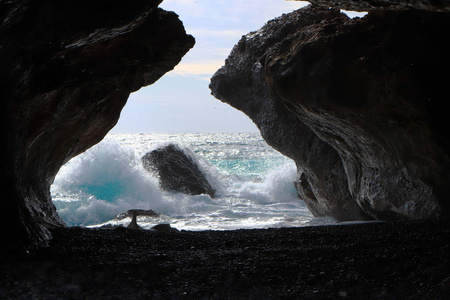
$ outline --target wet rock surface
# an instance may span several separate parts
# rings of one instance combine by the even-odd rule
[[[2,101],[0,132],[0,166],[2,189],[0,231],[3,238],[0,253],[6,248],[20,249],[35,246],[49,239],[49,233],[44,227],[64,225],[50,199],[50,187],[60,167],[69,160],[100,141],[116,123],[130,93],[153,83],[176,66],[183,56],[194,44],[194,38],[186,34],[183,25],[175,13],[165,11],[157,7],[161,1],[156,0],[142,1],[104,1],[14,0],[0,2],[0,97]]]
[[[256,123],[266,141],[275,148],[296,161],[298,170],[296,186],[300,196],[316,216],[329,215],[339,220],[373,218],[380,219],[425,218],[450,214],[450,204],[448,200],[450,176],[448,132],[443,130],[445,121],[445,78],[439,70],[448,68],[446,53],[450,50],[441,37],[448,35],[450,19],[448,14],[422,11],[385,11],[371,12],[362,19],[351,19],[335,10],[310,6],[268,22],[262,29],[244,36],[234,48],[223,67],[212,77],[210,87],[214,96],[244,112]]]
[[[194,195],[206,194],[214,197],[215,191],[208,181],[205,175],[200,169],[196,162],[190,157],[179,147],[173,144],[166,145],[167,146],[153,150],[142,157],[142,162],[144,166],[149,172],[153,172],[158,175],[161,188],[167,191],[172,191]]]
[[[402,221],[334,226],[251,230],[190,232],[160,232],[151,230],[108,230],[73,228],[51,229],[53,237],[49,245],[25,257],[0,262],[0,298],[89,299],[109,299],[122,298],[145,299],[430,299],[434,300],[450,298],[450,246],[448,242],[450,223],[448,219],[420,221]]]

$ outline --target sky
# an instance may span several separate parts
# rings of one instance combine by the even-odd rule
[[[241,36],[259,29],[269,20],[305,6],[309,2],[299,1],[271,0],[164,0],[159,7],[166,10],[176,12],[183,23],[187,33],[193,35],[196,40],[196,44],[183,58],[173,71],[167,73],[154,84],[131,94],[127,103],[122,111],[121,116],[117,124],[110,132],[115,133],[170,133],[193,132],[258,132],[257,128],[246,115],[230,106],[219,101],[212,96],[208,86],[212,76],[222,65],[235,44],[240,40]]]

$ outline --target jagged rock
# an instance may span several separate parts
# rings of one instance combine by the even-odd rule
[[[330,145],[324,142],[294,114],[272,95],[266,82],[264,67],[260,62],[267,50],[282,40],[282,31],[296,31],[298,27],[313,22],[319,19],[332,19],[340,16],[338,12],[317,10],[317,14],[311,19],[307,13],[301,14],[302,18],[296,18],[299,13],[288,15],[292,18],[285,22],[280,20],[271,21],[262,30],[245,35],[234,48],[228,58],[224,67],[217,71],[211,81],[210,87],[214,96],[240,110],[249,116],[258,127],[264,139],[273,147],[296,162],[299,176],[297,187],[301,198],[315,216],[321,217],[330,215],[339,220],[353,220],[370,219],[354,201],[346,187],[347,183],[345,171],[338,154]],[[284,27],[278,28],[282,23]]]
[[[148,171],[157,173],[160,183],[161,188],[167,191],[174,191],[182,193],[194,195],[207,194],[211,197],[214,197],[215,191],[212,187],[203,173],[195,162],[181,149],[173,144],[170,144],[166,146],[159,148],[148,153],[142,157],[142,162],[144,166]]]
[[[177,65],[181,58],[194,44],[194,38],[186,34],[183,26],[176,14],[157,8],[161,0],[133,0],[126,3],[118,0],[106,1],[13,0],[0,2],[0,96],[2,100],[0,136],[2,142],[0,148],[2,195],[0,207],[3,216],[1,220],[2,248],[31,247],[44,242],[49,238],[48,231],[38,223],[39,219],[62,227],[63,223],[51,202],[49,190],[55,176],[62,165],[101,140],[116,123],[130,93],[154,82]]]
[[[339,220],[366,218],[386,219],[423,218],[449,213],[449,203],[446,199],[450,191],[449,136],[445,123],[446,76],[441,72],[449,67],[447,56],[450,50],[445,37],[450,35],[450,19],[448,14],[417,11],[370,13],[361,19],[351,19],[335,10],[309,6],[269,22],[260,30],[244,36],[234,48],[223,67],[212,77],[210,87],[214,96],[244,112],[256,123],[267,142],[278,150],[296,161],[299,177],[296,186],[301,197],[315,215],[330,215]]]
[[[326,8],[334,7],[346,10],[357,11],[368,11],[391,10],[397,10],[402,11],[412,9],[426,10],[436,12],[450,12],[450,4],[448,0],[398,0],[394,1],[390,0],[307,0],[312,4]]]

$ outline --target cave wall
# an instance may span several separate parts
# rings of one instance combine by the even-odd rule
[[[362,12],[387,10],[392,11],[394,10],[399,11],[412,10],[410,9],[437,12],[450,12],[450,4],[448,0],[308,0],[311,4],[325,8],[335,8],[353,11],[358,11]],[[293,0],[297,2],[302,0]]]
[[[297,32],[298,28],[304,27],[322,20],[333,19],[342,16],[336,11],[317,9],[315,14],[305,11],[285,15],[283,18],[270,21],[261,29],[244,36],[234,48],[227,59],[224,67],[217,71],[211,80],[210,87],[214,96],[240,110],[250,117],[257,127],[268,144],[296,162],[298,173],[296,184],[301,199],[305,202],[312,213],[318,217],[332,216],[339,220],[361,220],[372,219],[353,200],[347,186],[347,177],[342,163],[337,151],[327,143],[323,141],[303,122],[280,101],[275,97],[266,81],[264,60],[270,49],[285,39],[287,32]]]
[[[0,147],[2,197],[0,201],[2,244],[3,249],[25,249],[44,243],[49,237],[47,226],[65,226],[50,199],[50,187],[60,167],[69,160],[100,141],[116,123],[129,95],[143,86],[152,84],[178,64],[182,57],[194,44],[194,38],[186,33],[177,15],[158,8],[161,0],[131,1],[110,0],[104,1],[15,0],[0,3],[0,96],[2,103],[0,132],[2,143]]]
[[[449,138],[445,123],[446,76],[443,72],[449,65],[446,57],[450,49],[445,40],[450,27],[448,14],[421,10],[373,10],[361,19],[350,19],[335,9],[309,6],[269,22],[262,28],[243,37],[231,52],[223,67],[212,77],[210,87],[214,96],[246,113],[260,129],[264,138],[275,148],[295,160],[298,171],[296,186],[300,197],[316,216],[328,215],[340,220],[347,220],[372,218],[381,220],[427,218],[449,214]]]

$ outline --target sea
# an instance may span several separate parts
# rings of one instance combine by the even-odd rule
[[[138,216],[138,224],[145,229],[149,229],[158,224],[168,224],[179,230],[225,230],[292,227],[315,225],[333,222],[333,220],[314,218],[303,201],[299,199],[293,183],[296,177],[295,163],[272,148],[264,141],[259,133],[186,133],[172,134],[166,133],[156,134],[143,133],[139,134],[109,134],[98,144],[68,162],[60,169],[51,188],[51,196],[59,214],[68,226],[98,227],[109,224],[115,226],[130,224],[130,218],[119,219],[115,216],[130,209],[150,209],[158,213],[159,217]],[[216,191],[214,199],[207,195],[189,195],[161,190],[157,175],[144,170],[140,157],[151,151],[170,143],[176,144],[197,163]]]

